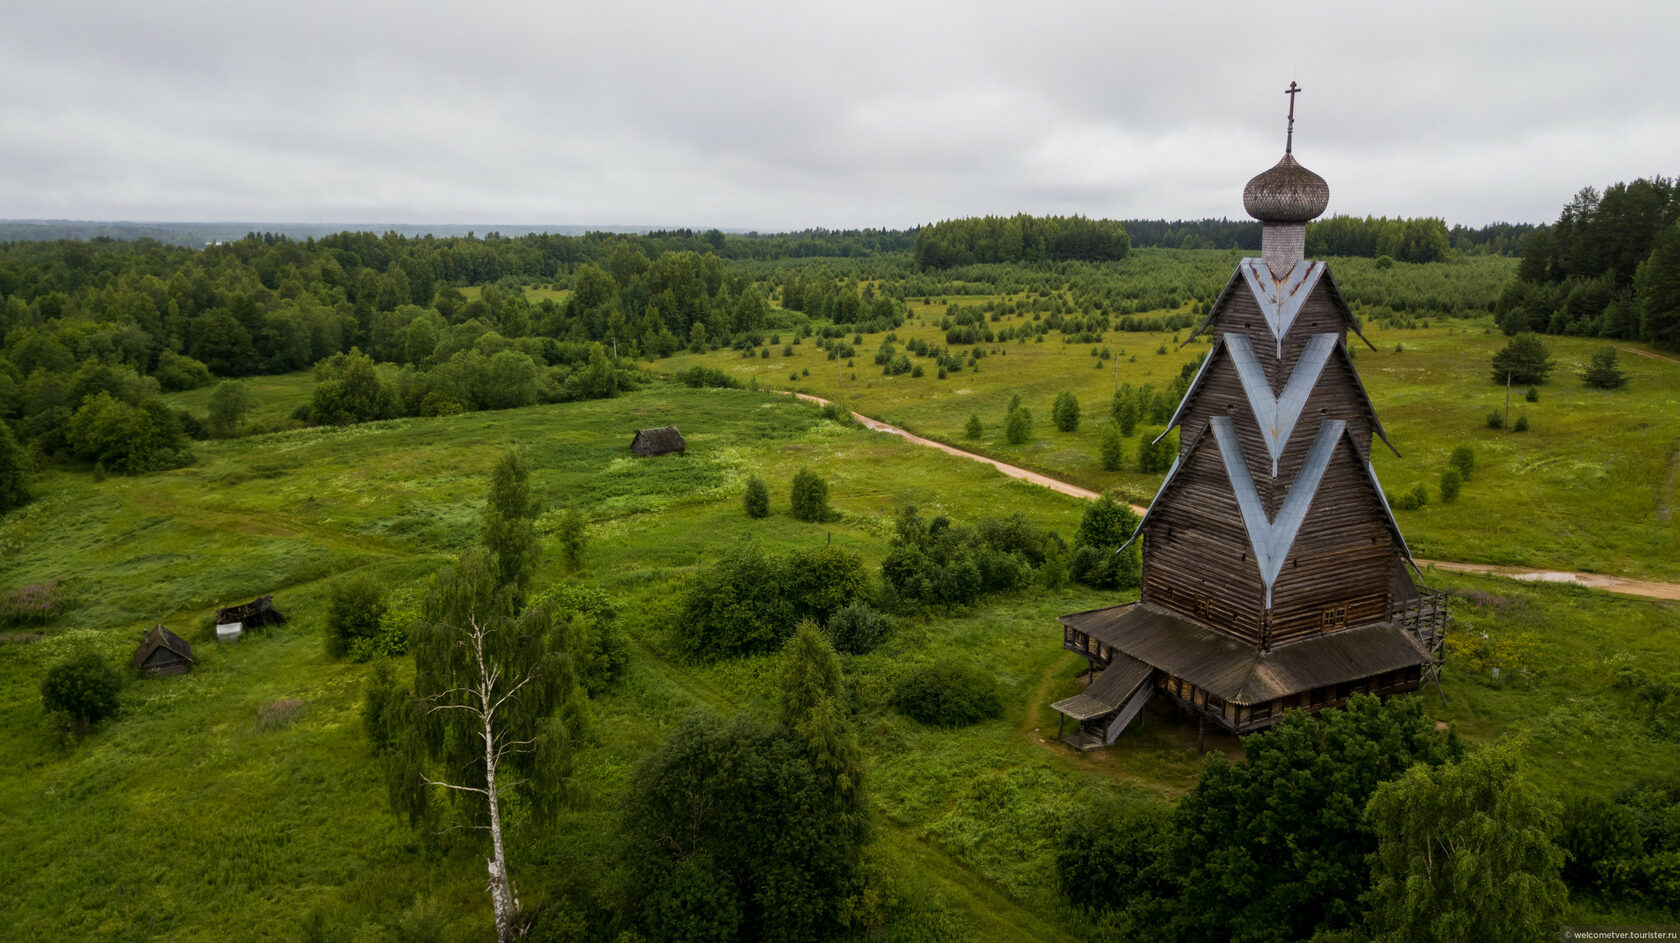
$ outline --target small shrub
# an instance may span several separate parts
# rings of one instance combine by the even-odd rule
[[[793,478],[791,486],[791,504],[792,516],[798,520],[810,522],[820,522],[826,520],[830,513],[828,505],[828,486],[825,480],[807,468],[802,468]]]
[[[1108,471],[1120,471],[1122,467],[1123,452],[1122,447],[1122,439],[1119,427],[1112,422],[1105,426],[1100,447],[1100,455],[1101,467]]]
[[[676,378],[687,386],[694,388],[740,388],[740,383],[736,379],[720,369],[704,366],[695,366],[676,373]]]
[[[1475,462],[1473,451],[1469,445],[1461,444],[1453,449],[1448,460],[1448,464],[1459,471],[1461,481],[1468,481],[1472,476]]]
[[[1442,474],[1439,487],[1442,503],[1450,503],[1456,500],[1459,494],[1462,483],[1462,475],[1456,467],[1449,467]]]
[[[1540,393],[1537,387],[1530,386],[1525,395],[1525,400],[1530,403],[1538,402],[1540,398]]]
[[[862,603],[855,603],[837,611],[830,617],[829,630],[834,648],[842,653],[858,655],[866,654],[873,650],[890,634],[891,624],[887,617]]]
[[[1529,430],[1529,420],[1525,413],[1524,415],[1519,415],[1513,424],[1512,429],[1515,432],[1525,432]]]
[[[326,618],[326,650],[331,657],[341,658],[352,653],[358,642],[372,639],[378,634],[381,620],[388,608],[380,582],[367,574],[357,574],[340,579],[334,584],[329,594]]]
[[[563,513],[560,520],[557,535],[561,558],[568,572],[576,572],[583,567],[585,550],[587,543],[587,523],[581,511],[574,507],[568,507]]]
[[[1607,390],[1619,389],[1627,385],[1626,375],[1619,369],[1616,349],[1606,345],[1594,353],[1589,367],[1583,374],[1583,381],[1588,388]]]
[[[966,726],[1002,715],[1002,703],[994,677],[980,669],[954,660],[944,660],[913,669],[900,680],[892,700],[893,706],[908,717],[928,725],[954,727]]]
[[[1030,410],[1023,406],[1011,410],[1006,419],[1006,440],[1009,444],[1022,445],[1032,438],[1032,416]]]
[[[1486,418],[1487,428],[1499,430],[1504,428],[1504,414],[1498,410],[1489,412]]]
[[[973,440],[977,440],[983,437],[983,426],[977,414],[971,414],[965,426],[964,433],[966,438]],[[943,369],[940,374],[943,376]]]
[[[96,654],[86,653],[60,662],[49,669],[41,684],[43,708],[50,714],[61,714],[68,718],[74,731],[83,732],[117,712],[118,694],[122,686],[122,678],[114,668]]]
[[[1054,423],[1059,431],[1069,433],[1077,431],[1080,420],[1080,406],[1075,396],[1070,391],[1062,391],[1056,396],[1052,410],[1052,418]]]
[[[767,486],[764,481],[754,474],[748,480],[743,498],[743,507],[748,517],[755,518],[763,518],[769,515],[769,499]]]

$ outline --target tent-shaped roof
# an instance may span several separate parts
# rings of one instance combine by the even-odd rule
[[[159,623],[146,636],[132,658],[132,666],[137,669],[141,668],[152,654],[160,648],[166,649],[189,662],[193,660],[189,643]]]
[[[686,441],[674,425],[661,428],[638,430],[630,446],[632,453],[645,456],[658,455],[673,452],[683,452],[686,448]]]
[[[1267,516],[1229,416],[1212,417],[1203,432],[1184,454],[1189,457],[1202,448],[1210,434],[1215,440],[1224,469],[1237,500],[1266,591],[1268,607],[1272,588],[1304,520],[1337,447],[1345,440],[1356,458],[1359,454],[1342,420],[1327,420],[1321,424],[1305,462],[1293,481],[1275,518]],[[1412,558],[1370,462],[1359,462],[1382,509],[1384,521],[1409,562]],[[1176,460],[1142,519],[1146,521],[1167,494],[1184,463]],[[1124,549],[1143,532],[1143,522],[1120,549]]]

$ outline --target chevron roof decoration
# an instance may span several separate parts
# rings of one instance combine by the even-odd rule
[[[1296,262],[1288,275],[1280,281],[1274,280],[1270,269],[1263,260],[1249,258],[1242,261],[1238,267],[1277,341],[1277,357],[1282,358],[1282,341],[1325,268],[1322,262],[1303,260]]]
[[[1226,334],[1224,340],[1229,349],[1250,406],[1266,442],[1271,461],[1271,477],[1278,477],[1278,465],[1291,433],[1324,367],[1335,348],[1338,338],[1335,333],[1313,334],[1280,395],[1274,395],[1264,370],[1247,337],[1240,334]]]
[[[1343,420],[1327,420],[1321,426],[1303,467],[1292,483],[1275,520],[1268,518],[1242,452],[1230,417],[1215,417],[1209,421],[1229,479],[1240,508],[1266,591],[1266,606],[1270,609],[1272,588],[1309,508],[1345,426]]]

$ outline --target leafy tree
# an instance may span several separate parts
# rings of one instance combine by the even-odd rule
[[[1032,436],[1032,415],[1028,408],[1022,406],[1011,410],[1006,417],[1005,428],[1005,435],[1007,443],[1017,445],[1026,443]]]
[[[1619,367],[1617,353],[1614,347],[1606,346],[1600,348],[1593,354],[1590,365],[1583,375],[1584,384],[1589,388],[1609,390],[1623,388],[1627,382],[1627,377]]]
[[[312,393],[310,415],[315,423],[330,425],[343,425],[387,419],[395,414],[395,397],[389,386],[380,379],[372,360],[356,348],[335,361],[326,361],[316,366],[316,383]]]
[[[132,406],[102,391],[86,400],[70,419],[66,433],[67,444],[76,457],[116,474],[136,474],[182,464],[181,437],[178,421],[158,399],[150,399],[138,406]]]
[[[965,426],[964,433],[966,438],[973,440],[977,440],[983,437],[983,426],[977,414],[971,414]]]
[[[1493,382],[1503,385],[1508,382],[1522,385],[1543,383],[1554,364],[1547,349],[1535,333],[1523,333],[1513,337],[1507,345],[1493,356]]]
[[[778,567],[755,542],[743,541],[730,546],[717,561],[700,569],[683,597],[680,645],[696,656],[707,659],[770,651],[779,645],[792,630],[797,620],[793,603],[788,599],[775,575]]]
[[[483,519],[482,544],[491,554],[496,567],[498,585],[510,586],[521,598],[528,589],[541,552],[534,525],[537,507],[529,492],[529,469],[519,453],[510,451],[504,454],[493,468]]]
[[[14,436],[8,423],[0,419],[0,516],[29,501],[29,494],[25,482],[29,467],[27,455]]]
[[[1424,770],[1457,754],[1457,742],[1437,734],[1417,697],[1382,700],[1356,693],[1345,708],[1316,716],[1290,711],[1280,723],[1243,741],[1247,762],[1230,766],[1219,752],[1209,754],[1196,784],[1175,809],[1170,853],[1161,859],[1169,892],[1161,902],[1171,938],[1217,941],[1305,940],[1317,932],[1350,929],[1363,918],[1358,902],[1370,879],[1365,857],[1378,849],[1377,836],[1363,816],[1366,802],[1381,783],[1399,776],[1416,763]]]
[[[1568,895],[1559,874],[1564,855],[1552,842],[1556,818],[1537,790],[1519,775],[1516,750],[1504,744],[1476,751],[1459,762],[1435,767],[1420,765],[1376,789],[1369,802],[1367,820],[1379,843],[1372,857],[1371,922],[1379,940],[1412,941],[1539,940],[1554,932]]]
[[[414,634],[415,676],[401,747],[386,755],[393,804],[415,824],[432,821],[435,790],[449,796],[463,824],[489,837],[488,882],[498,940],[507,943],[518,931],[521,909],[507,868],[508,840],[503,818],[504,793],[511,790],[537,822],[548,823],[567,794],[573,747],[582,730],[582,699],[574,673],[568,623],[558,622],[541,607],[519,612],[513,587],[500,582],[500,563],[489,549],[474,547],[433,580],[423,604],[423,621]]]
[[[1461,444],[1454,447],[1448,459],[1449,465],[1458,470],[1462,480],[1467,481],[1471,478],[1475,465],[1474,453],[1471,447],[1465,444]]]
[[[891,631],[891,624],[887,617],[871,608],[866,604],[858,602],[837,610],[829,619],[828,627],[835,650],[848,654],[859,655],[866,654],[875,649]]]
[[[209,403],[209,426],[212,433],[220,438],[235,435],[251,407],[249,388],[245,383],[234,380],[225,380],[213,390]]]
[[[256,372],[258,367],[258,358],[250,333],[244,325],[225,310],[218,310],[198,320],[193,329],[192,357],[203,363],[218,376],[241,376]]]
[[[118,694],[122,686],[122,678],[110,664],[95,654],[89,652],[60,661],[48,670],[41,684],[43,708],[50,713],[68,715],[75,729],[85,731],[116,712],[118,707]]]
[[[1116,552],[1133,534],[1142,520],[1126,503],[1116,500],[1112,494],[1106,493],[1086,507],[1076,536],[1070,572],[1075,581],[1101,588],[1131,588],[1139,585],[1141,578],[1141,547],[1135,540],[1122,554]]]
[[[1103,469],[1109,471],[1121,471],[1123,461],[1123,448],[1120,427],[1112,422],[1105,425],[1100,446],[1100,462]]]
[[[1462,475],[1456,466],[1449,466],[1442,474],[1439,484],[1441,499],[1444,503],[1450,503],[1457,500],[1463,481]]]
[[[1080,419],[1080,406],[1075,396],[1070,391],[1062,391],[1056,396],[1052,410],[1052,419],[1058,430],[1062,432],[1073,432],[1077,430]]]
[[[1177,455],[1179,444],[1176,430],[1170,430],[1165,434],[1156,433],[1151,428],[1141,434],[1141,443],[1139,449],[1139,472],[1156,474],[1168,471]]]
[[[583,568],[587,539],[587,524],[584,516],[578,508],[571,506],[562,513],[557,532],[557,536],[562,560],[568,572],[575,572]]]
[[[828,485],[826,481],[807,468],[801,468],[795,475],[791,484],[791,514],[797,520],[812,522],[820,522],[828,519],[830,515],[828,503]]]
[[[353,651],[358,641],[370,639],[378,634],[382,620],[388,609],[382,584],[368,574],[360,573],[337,580],[330,590],[326,615],[326,648],[328,655],[334,658],[341,658]]]
[[[833,613],[852,604],[865,593],[868,583],[862,559],[855,553],[832,544],[790,554],[781,565],[781,579],[783,590],[799,616],[815,620],[818,625],[827,625]]]
[[[764,481],[754,474],[749,477],[743,497],[743,506],[747,515],[752,518],[763,518],[769,515],[769,498],[767,486]]]
[[[1111,416],[1118,425],[1123,436],[1131,436],[1141,415],[1138,393],[1130,383],[1125,383],[1115,392],[1111,407]]]
[[[1081,805],[1090,812],[1062,826],[1056,837],[1055,862],[1059,888],[1067,902],[1089,910],[1107,910],[1137,899],[1158,898],[1170,892],[1162,880],[1161,860],[1169,853],[1172,837],[1172,806],[1155,800],[1123,800],[1109,797]]]

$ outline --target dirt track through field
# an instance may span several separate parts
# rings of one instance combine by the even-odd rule
[[[1680,601],[1680,584],[1639,580],[1609,575],[1471,563],[1448,562],[1418,559],[1417,564],[1452,572],[1499,576],[1533,582],[1564,583],[1626,595],[1656,599]],[[852,417],[866,428],[898,436],[911,443],[936,449],[951,455],[988,464],[1008,476],[1028,481],[1077,498],[1093,500],[1100,496],[1097,492],[1036,472],[913,434],[902,428],[853,412]],[[821,405],[829,405],[830,401],[810,394],[792,393],[799,399]],[[1632,352],[1663,359],[1667,358],[1641,351],[1628,349]],[[1133,510],[1141,515],[1146,510],[1143,506],[1132,505]]]

